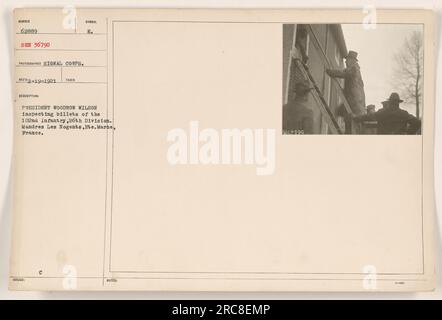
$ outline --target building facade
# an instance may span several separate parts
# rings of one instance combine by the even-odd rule
[[[333,79],[326,73],[326,69],[345,69],[344,57],[348,54],[341,26],[337,24],[285,24],[283,28],[283,99],[284,105],[295,98],[295,85],[298,81],[308,79],[314,87],[310,94],[308,103],[313,113],[313,134],[356,134],[361,132],[360,126],[352,121],[349,115],[352,113],[343,93],[343,79]]]

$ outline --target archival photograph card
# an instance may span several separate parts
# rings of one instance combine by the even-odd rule
[[[13,235],[9,288],[15,290],[306,291],[429,291],[435,287],[433,147],[435,97],[435,29],[433,12],[425,10],[379,10],[367,13],[361,10],[92,9],[69,7],[61,8],[23,8],[14,10],[15,112],[13,175]]]

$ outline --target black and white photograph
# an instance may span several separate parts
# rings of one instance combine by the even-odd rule
[[[442,171],[441,89],[441,5],[437,9],[427,0],[403,7],[404,0],[346,4],[300,1],[233,3],[162,3],[158,0],[106,1],[53,0],[1,0],[0,7],[5,32],[1,33],[0,64],[0,120],[0,195],[0,308],[6,309],[1,300],[151,300],[155,303],[136,304],[149,319],[281,319],[300,310],[290,300],[337,299],[345,300],[442,299],[441,249],[442,217],[440,212]],[[17,302],[11,301],[11,308],[17,311]],[[126,312],[137,306],[123,305]]]
[[[422,130],[421,118],[423,111],[423,26],[419,24],[382,24],[370,25],[362,24],[283,24],[283,114],[282,118],[283,134],[288,135],[315,134],[390,135],[420,135]]]

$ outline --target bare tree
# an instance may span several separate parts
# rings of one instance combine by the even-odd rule
[[[396,53],[394,57],[396,63],[394,71],[394,82],[406,102],[414,103],[416,107],[416,117],[420,119],[420,110],[422,98],[423,68],[423,44],[422,33],[418,31],[415,31],[406,39],[400,51]]]

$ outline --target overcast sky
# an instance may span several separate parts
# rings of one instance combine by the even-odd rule
[[[385,100],[394,91],[401,91],[392,84],[394,65],[393,55],[400,50],[406,38],[415,31],[422,31],[422,25],[400,24],[377,24],[375,29],[365,30],[362,24],[342,24],[345,39],[348,50],[353,50],[358,52],[358,58],[365,87],[366,104],[375,104],[377,111],[381,106],[381,101]],[[412,105],[405,105],[404,103],[400,106],[415,115],[415,107]]]

